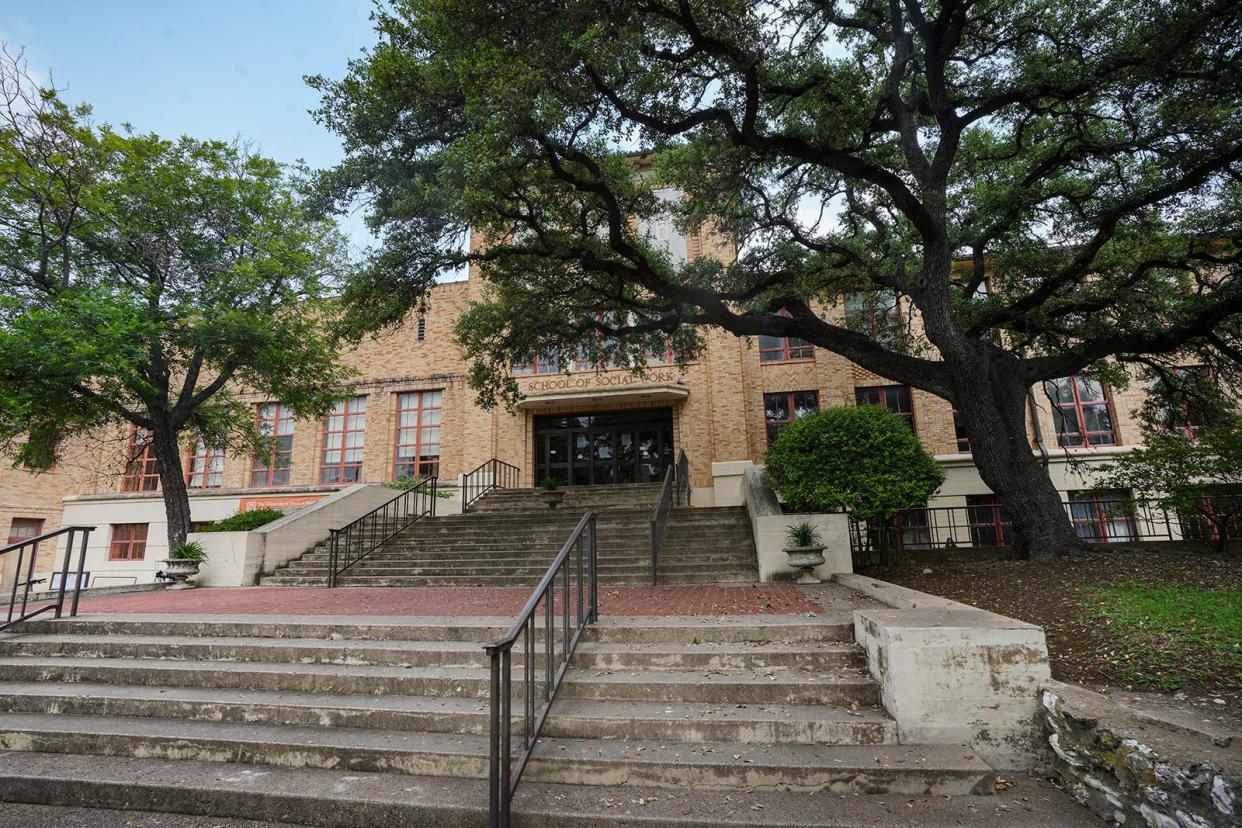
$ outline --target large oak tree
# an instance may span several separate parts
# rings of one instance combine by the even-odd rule
[[[568,362],[583,348],[595,359],[642,364],[644,347],[671,334],[682,358],[698,347],[694,327],[713,326],[738,334],[801,337],[883,376],[942,396],[958,409],[983,480],[1001,497],[1030,552],[1049,556],[1079,544],[1027,434],[1029,394],[1048,380],[1135,360],[1169,364],[1197,350],[1236,360],[1242,296],[1238,267],[1242,221],[1242,5],[1232,0],[856,0],[559,0],[391,0],[376,11],[377,42],[340,80],[310,79],[325,95],[319,118],[344,137],[348,157],[324,182],[340,202],[365,197],[383,248],[347,292],[359,331],[398,321],[441,273],[470,259],[481,266],[490,291],[458,325],[484,403],[514,394],[509,365],[537,351]],[[670,213],[684,230],[707,226],[737,241],[737,261],[677,260],[643,231],[649,222]],[[870,332],[828,312],[843,292],[899,295],[906,323]],[[488,242],[465,253],[461,240],[470,227]],[[660,191],[685,193],[671,203]]]
[[[271,437],[258,432],[253,396],[278,399],[300,416],[325,411],[345,378],[321,300],[326,284],[345,275],[342,240],[333,223],[310,215],[289,170],[236,144],[182,138],[172,140],[91,123],[89,107],[68,107],[54,91],[34,84],[20,60],[6,53],[0,68],[0,439],[29,469],[51,468],[67,443],[94,435],[135,434],[137,447],[154,455],[165,505],[170,549],[183,542],[191,522],[182,444],[195,441],[214,449],[255,450]]]

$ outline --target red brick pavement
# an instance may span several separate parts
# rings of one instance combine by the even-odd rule
[[[80,610],[84,613],[145,613],[430,616],[516,616],[530,596],[529,588],[316,588],[256,587],[252,588],[204,588],[191,591],[137,593],[82,600]],[[764,584],[751,586],[600,587],[600,611],[602,615],[669,616],[773,614],[795,614],[820,610],[793,586]]]

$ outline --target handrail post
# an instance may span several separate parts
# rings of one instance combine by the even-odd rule
[[[57,594],[57,602],[54,617],[58,619],[62,617],[63,607],[72,556],[74,551],[73,541],[76,530],[71,529],[67,537],[65,546],[64,559],[61,570],[61,579],[59,588]]]
[[[500,828],[500,806],[501,784],[507,785],[507,780],[503,780],[500,773],[500,711],[497,702],[501,692],[500,668],[496,649],[490,646],[485,648],[490,662],[490,676],[492,705],[489,716],[489,828]]]
[[[88,528],[83,531],[79,547],[78,563],[73,596],[70,612],[70,617],[76,617],[78,610],[80,597],[83,586],[82,582],[84,573],[88,538],[92,529]]]

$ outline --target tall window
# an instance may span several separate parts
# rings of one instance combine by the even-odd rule
[[[1012,529],[1011,522],[1006,511],[994,494],[972,495],[966,497],[968,522],[972,546],[1004,546],[1012,543]]]
[[[187,470],[187,487],[191,489],[201,489],[218,488],[222,487],[225,456],[222,449],[207,446],[203,439],[199,438],[196,442],[193,455],[190,457]]]
[[[293,450],[294,420],[292,413],[282,403],[272,402],[259,406],[257,427],[260,434],[271,440],[270,447],[266,453],[255,457],[249,484],[254,487],[285,485],[290,482],[290,470]]]
[[[113,524],[109,553],[109,560],[144,560],[145,552],[148,530],[148,523],[128,523],[126,524]]]
[[[768,445],[772,443],[783,428],[795,420],[818,410],[818,391],[796,391],[764,394],[763,398],[765,413],[765,420]]]
[[[441,434],[442,391],[430,391],[403,393],[398,396],[398,404],[396,434],[395,478],[420,478],[438,474]]]
[[[959,412],[953,408],[953,421],[955,433],[956,446],[958,453],[971,453],[970,439],[961,421]]]
[[[855,388],[855,400],[857,405],[877,405],[885,408],[903,418],[912,431],[916,432],[911,390],[908,386],[900,385],[898,386],[876,386],[859,388]]]
[[[1116,445],[1116,438],[1110,393],[1105,386],[1097,380],[1085,375],[1077,375],[1048,381],[1044,384],[1053,407],[1053,417],[1060,446],[1089,446]]]
[[[853,291],[845,295],[845,312],[847,328],[864,333],[877,342],[888,343],[898,338],[902,328],[902,319],[897,295],[891,291],[881,290]]]
[[[157,491],[159,487],[159,476],[158,463],[152,452],[150,434],[144,429],[134,428],[131,432],[127,452],[127,460],[121,486],[122,492],[140,492]]]
[[[1128,492],[1121,490],[1108,490],[1100,492],[1076,491],[1068,493],[1071,521],[1079,537],[1091,542],[1108,543],[1128,542],[1135,539],[1137,534],[1132,513],[1130,509],[1131,501]]]
[[[321,483],[330,484],[359,482],[363,459],[365,432],[366,396],[358,396],[335,403],[327,418],[324,437],[321,467]]]

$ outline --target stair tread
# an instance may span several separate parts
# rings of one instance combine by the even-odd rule
[[[178,659],[154,659],[119,657],[92,658],[88,657],[53,657],[17,656],[13,657],[0,657],[0,667],[84,668],[116,670],[153,669],[169,672],[213,671],[219,673],[258,673],[327,675],[366,678],[420,678],[482,680],[490,677],[487,667],[425,666],[398,667],[377,665],[225,661]]]
[[[573,717],[615,721],[654,720],[675,724],[689,720],[699,722],[796,722],[895,723],[883,708],[867,705],[853,707],[830,704],[802,705],[798,704],[730,703],[623,701],[558,698],[554,702],[548,721]]]
[[[483,653],[482,644],[469,641],[437,640],[428,639],[418,640],[334,639],[229,636],[144,635],[138,634],[111,634],[102,638],[96,634],[19,633],[10,640],[17,645],[18,653],[25,644],[55,643],[148,646],[155,650],[182,645],[205,646],[240,646],[260,648],[292,648],[313,651],[318,649],[331,651],[366,650],[402,650],[412,652],[428,652]],[[163,660],[153,654],[149,660]]]
[[[586,684],[599,683],[646,686],[683,684],[771,685],[825,686],[874,685],[874,680],[862,670],[853,672],[846,670],[813,672],[784,668],[778,670],[728,671],[706,670],[617,670],[585,668],[567,673],[564,684]]]

